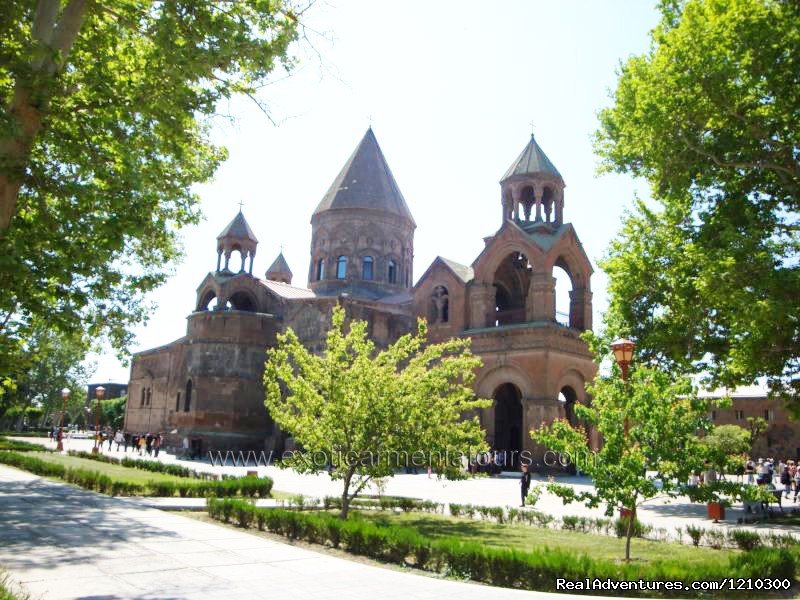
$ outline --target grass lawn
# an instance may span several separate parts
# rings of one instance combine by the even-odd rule
[[[58,463],[70,468],[79,468],[99,472],[115,479],[142,484],[152,481],[161,481],[184,482],[192,479],[179,477],[167,474],[138,469],[91,460],[59,453],[29,452],[29,455],[51,463]],[[290,499],[298,495],[273,489],[269,497],[277,499]]]
[[[421,534],[432,538],[443,537],[452,537],[489,546],[527,550],[537,547],[561,548],[580,554],[586,554],[593,558],[620,560],[624,555],[625,540],[610,536],[520,525],[497,524],[492,522],[423,513],[394,513],[387,511],[357,511],[358,517],[380,524],[400,524],[414,528]],[[647,561],[667,558],[693,561],[726,563],[733,550],[717,550],[668,542],[659,542],[635,538],[631,541],[631,554],[633,559]]]
[[[113,478],[130,482],[143,484],[149,481],[160,481],[185,482],[188,478],[182,478],[171,475],[126,467],[57,453],[30,452],[29,455],[48,462],[61,464],[70,468],[77,468],[100,472]]]

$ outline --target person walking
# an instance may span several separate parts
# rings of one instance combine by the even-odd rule
[[[788,464],[785,464],[781,470],[780,475],[780,483],[783,485],[785,497],[788,498],[791,492],[792,480]]]
[[[144,454],[146,446],[146,436],[142,434],[139,435],[138,444],[138,453],[141,457]]]
[[[122,446],[124,443],[127,448],[127,444],[125,444],[125,437],[122,431],[123,430],[117,430],[114,439],[117,445],[117,452],[119,452],[121,444]]]
[[[160,447],[162,442],[162,439],[160,434],[156,434],[153,440],[153,446],[154,454],[155,458],[157,458],[159,454]]]
[[[522,464],[522,474],[520,479],[521,497],[521,506],[524,507],[525,505],[525,501],[529,492],[531,481],[531,477],[529,472],[529,468],[527,464]]]

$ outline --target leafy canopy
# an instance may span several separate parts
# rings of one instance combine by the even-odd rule
[[[489,401],[475,398],[471,385],[481,360],[470,353],[468,339],[455,339],[437,344],[427,344],[427,326],[419,320],[417,332],[403,336],[385,350],[378,351],[368,336],[366,321],[351,321],[345,333],[345,310],[339,306],[334,309],[324,352],[320,357],[305,348],[291,329],[279,336],[277,346],[268,350],[264,378],[267,410],[278,426],[295,440],[301,450],[283,462],[301,472],[320,472],[330,467],[331,478],[343,480],[342,515],[346,517],[350,502],[371,480],[391,476],[400,465],[429,466],[438,474],[451,478],[463,477],[462,456],[485,449],[484,433],[475,414],[476,410],[490,405]]]
[[[299,10],[283,0],[196,1],[108,0],[7,0],[0,12],[0,290],[0,374],[13,373],[28,334],[43,324],[61,331],[95,336],[106,335],[119,350],[129,342],[129,327],[146,314],[145,294],[163,282],[179,252],[177,230],[200,219],[193,184],[209,180],[227,153],[209,140],[209,126],[219,101],[237,94],[254,95],[278,63],[290,68],[287,51],[297,32]]]
[[[636,338],[640,355],[670,369],[705,374],[707,384],[733,386],[767,376],[775,391],[793,397],[795,406],[800,406],[800,246],[798,211],[800,207],[800,27],[800,4],[775,0],[674,0],[662,2],[663,21],[651,32],[651,48],[645,55],[632,57],[622,65],[612,106],[602,111],[595,145],[605,169],[644,177],[650,182],[655,205],[637,202],[601,264],[609,278],[610,304],[606,319],[610,334]]]

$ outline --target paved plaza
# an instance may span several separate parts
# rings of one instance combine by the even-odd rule
[[[431,500],[442,503],[468,503],[487,506],[518,506],[520,502],[519,486],[516,476],[474,478],[462,481],[437,480],[435,476],[430,477],[421,469],[419,474],[399,474],[387,480],[383,493]],[[692,502],[684,497],[673,499],[663,497],[651,499],[638,509],[638,518],[648,525],[665,530],[669,537],[674,537],[676,529],[690,524],[706,528],[739,529],[746,528],[763,533],[768,532],[800,534],[798,528],[771,524],[739,525],[736,520],[746,515],[740,504],[726,510],[726,520],[716,524],[707,518],[705,505]],[[277,467],[213,466],[209,461],[179,460],[174,455],[162,452],[157,460],[168,463],[178,464],[200,471],[244,476],[247,471],[257,470],[260,476],[267,475],[275,480],[274,489],[319,498],[328,495],[341,496],[341,483],[330,479],[327,474],[305,475]],[[564,505],[560,499],[548,493],[543,493],[535,509],[560,517],[568,515],[604,517],[602,509],[589,509],[579,503]],[[65,441],[65,449],[90,451],[93,442],[84,438]],[[578,489],[587,489],[591,487],[590,479],[581,477],[559,477],[559,482],[570,483]],[[168,508],[178,502],[177,498],[172,501],[164,502],[142,499],[143,504]],[[182,507],[203,506],[203,500],[184,499]],[[125,452],[109,451],[107,443],[103,448],[103,453],[117,457],[126,456]],[[785,511],[799,505],[786,498],[784,502]],[[546,484],[546,477],[534,476],[533,484]],[[127,456],[137,458],[136,453],[129,449]],[[55,448],[55,443],[43,440],[49,446]],[[373,486],[367,493],[378,492]]]
[[[141,506],[126,499],[111,498],[60,483],[48,481],[16,469],[0,466],[0,563],[34,600],[87,599],[182,599],[223,600],[257,598],[282,599],[335,599],[366,600],[385,599],[490,600],[557,597],[566,599],[578,597],[497,588],[422,575],[341,558],[265,538],[250,533]]]

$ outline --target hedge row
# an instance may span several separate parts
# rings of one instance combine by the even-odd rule
[[[182,497],[199,497],[214,496],[223,497],[240,495],[247,497],[269,498],[273,482],[270,478],[245,477],[220,481],[197,480],[193,481],[149,481],[143,484],[119,480],[96,471],[71,468],[34,457],[7,451],[0,451],[0,463],[7,464],[39,475],[58,478],[87,489],[113,495],[126,496],[149,496],[168,497],[178,495]]]
[[[116,465],[172,475],[178,477],[213,480],[217,478],[217,475],[196,471],[179,465],[169,464],[151,460],[140,460],[127,457],[119,458],[111,457],[100,453],[94,454],[89,452],[69,450],[67,454],[80,458]]]
[[[0,437],[0,450],[4,450],[22,452],[34,451],[45,452],[52,452],[52,450],[42,445],[23,441],[8,439],[4,437]]]
[[[444,505],[433,501],[416,499],[414,498],[385,496],[377,498],[357,498],[351,501],[351,508],[390,510],[401,510],[405,512],[417,511],[417,512],[440,513],[444,513]],[[322,506],[326,509],[341,509],[343,500],[339,497],[327,496],[322,499]],[[306,507],[308,503],[307,499],[304,505]]]
[[[608,578],[616,581],[653,580],[693,581],[731,578],[778,578],[793,581],[796,567],[794,556],[787,550],[762,548],[731,556],[728,563],[690,563],[673,559],[646,563],[620,563],[577,555],[560,549],[538,548],[525,552],[465,542],[454,538],[434,539],[422,535],[412,528],[400,525],[382,526],[357,518],[343,520],[326,513],[311,513],[275,508],[258,508],[244,500],[207,498],[208,514],[215,519],[248,528],[254,527],[293,539],[327,545],[378,560],[474,580],[496,586],[543,591],[556,591],[556,579],[581,580],[588,578]],[[681,590],[674,595],[682,597],[708,597],[708,592]],[[733,593],[727,590],[720,596],[731,597]],[[641,595],[652,596],[653,591],[643,591]],[[763,597],[763,592],[756,592],[756,596]]]

